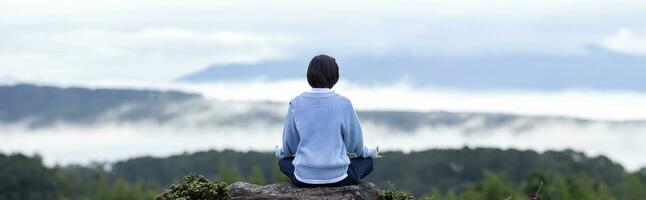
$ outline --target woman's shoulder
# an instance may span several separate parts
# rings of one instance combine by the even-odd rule
[[[339,94],[336,96],[338,96],[338,100],[343,102],[344,103],[351,105],[352,104],[350,99],[347,97],[343,95]]]
[[[352,104],[349,98],[334,91],[329,93],[321,95],[322,94],[313,94],[308,92],[304,92],[294,97],[290,100],[291,105],[292,104],[300,102],[305,101],[316,99],[323,99],[331,101],[337,101],[344,104],[350,105]]]
[[[303,95],[306,93],[302,93],[300,94],[296,96],[295,96],[289,100],[289,104],[293,106],[295,104],[299,104],[297,103],[303,100]]]
[[[301,110],[298,108],[303,108],[313,106],[318,106],[323,101],[330,103],[334,105],[335,109],[340,109],[346,111],[355,111],[351,101],[348,97],[342,95],[336,94],[333,96],[322,98],[311,98],[303,95],[299,95],[291,99],[289,103],[289,107],[294,111]]]
[[[352,108],[352,104],[351,100],[347,97],[343,95],[337,93],[335,97],[330,99],[334,101],[335,101],[342,105],[344,106],[342,107]]]

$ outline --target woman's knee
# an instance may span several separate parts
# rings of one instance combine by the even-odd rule
[[[280,159],[278,162],[279,167],[280,171],[284,173],[284,174],[289,176],[290,173],[292,173],[293,169],[294,168],[292,163],[293,159],[286,158],[288,159]]]
[[[365,166],[372,166],[373,164],[373,159],[371,158],[355,158],[351,159],[351,164]]]
[[[350,164],[354,174],[356,177],[356,179],[360,179],[363,178],[372,172],[373,168],[373,160],[370,158],[353,158],[355,159],[351,159],[351,164]]]

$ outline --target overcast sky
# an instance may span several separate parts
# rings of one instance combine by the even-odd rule
[[[368,55],[385,56],[396,54],[451,56],[540,54],[555,55],[586,55],[588,46],[596,46],[623,53],[646,56],[646,4],[635,1],[389,1],[213,1],[161,1],[157,0],[131,1],[58,1],[0,0],[0,81],[8,79],[61,83],[89,83],[99,81],[112,81],[133,80],[154,82],[168,81],[216,63],[251,63],[259,61],[311,56],[317,53],[326,53],[334,55]]]

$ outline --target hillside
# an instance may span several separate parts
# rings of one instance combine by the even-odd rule
[[[588,157],[576,151],[549,151],[541,154],[533,151],[508,150],[481,148],[464,148],[462,149],[435,149],[407,154],[399,152],[385,152],[382,159],[375,161],[374,172],[365,180],[373,182],[385,190],[394,189],[408,191],[417,196],[430,195],[450,199],[451,195],[460,199],[497,199],[501,196],[513,196],[517,199],[523,199],[531,192],[542,186],[542,197],[546,199],[641,199],[646,193],[646,169],[631,173],[625,171],[623,167],[605,157]],[[207,151],[159,158],[143,157],[124,160],[110,165],[106,168],[98,166],[60,166],[52,168],[44,167],[38,157],[28,157],[21,155],[8,155],[0,154],[0,180],[0,195],[23,195],[28,193],[34,195],[66,197],[73,199],[85,198],[96,199],[101,195],[108,199],[148,199],[172,183],[177,183],[185,175],[195,173],[204,175],[215,181],[223,181],[229,183],[242,180],[262,184],[285,181],[285,177],[277,171],[276,164],[272,153],[266,152]]]
[[[571,151],[549,151],[541,154],[533,151],[507,150],[480,148],[464,148],[462,149],[435,149],[405,154],[401,152],[387,152],[383,154],[384,159],[376,161],[374,172],[367,180],[375,183],[383,188],[388,188],[390,184],[418,195],[425,193],[434,188],[444,191],[461,191],[473,184],[485,178],[485,171],[495,172],[515,183],[522,182],[534,173],[550,174],[555,173],[563,175],[585,174],[595,180],[601,181],[609,186],[618,186],[626,172],[622,166],[604,157],[588,157],[579,152]],[[270,153],[250,152],[246,153],[231,151],[210,151],[191,154],[178,155],[165,158],[157,158],[149,157],[135,158],[115,163],[112,167],[112,176],[125,178],[131,182],[138,180],[153,180],[163,185],[168,185],[175,179],[189,173],[203,174],[215,179],[222,178],[217,172],[227,171],[233,168],[240,173],[240,177],[251,177],[255,167],[260,167],[264,175],[264,180],[276,180],[272,173],[275,169],[274,156]]]
[[[0,86],[0,122],[11,123],[26,121],[32,126],[36,127],[49,125],[56,122],[64,122],[93,123],[101,117],[109,112],[129,106],[135,108],[124,114],[118,117],[125,120],[132,119],[136,119],[161,114],[155,110],[159,110],[171,102],[182,101],[200,97],[200,95],[177,92],[164,92],[148,90],[116,89],[91,89],[75,87],[65,88],[46,86],[42,86],[27,84],[20,84],[8,86]]]

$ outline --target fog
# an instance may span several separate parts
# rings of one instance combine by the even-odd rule
[[[470,90],[455,88],[429,87],[420,87],[410,83],[404,78],[397,82],[374,85],[361,84],[341,79],[333,88],[336,92],[349,98],[357,109],[372,110],[438,111],[502,113],[536,116],[559,116],[589,119],[622,121],[627,120],[646,120],[646,106],[641,105],[646,101],[646,93],[634,91],[610,91],[594,90],[585,88],[554,91],[522,90]],[[69,83],[57,84],[63,86],[78,86],[94,88],[139,88],[161,90],[177,90],[201,94],[210,99],[229,101],[259,101],[286,102],[309,88],[306,79],[301,79],[270,81],[261,79],[252,81],[217,81],[202,83],[160,82],[104,81],[87,84]]]
[[[242,151],[273,151],[276,145],[280,145],[286,102],[273,102],[218,100],[210,98],[185,101],[169,105],[162,112],[172,114],[173,118],[165,120],[147,119],[129,121],[119,120],[119,112],[127,112],[129,106],[117,108],[101,117],[99,122],[91,124],[80,124],[72,122],[58,122],[51,126],[35,128],[29,127],[26,123],[0,124],[0,140],[3,144],[0,148],[1,152],[19,152],[41,155],[47,165],[116,161],[138,156],[165,156],[211,149],[232,149]],[[536,117],[529,115],[511,115],[501,122],[499,114],[473,113],[459,114],[461,121],[454,123],[442,123],[442,116],[453,117],[454,113],[435,113],[438,123],[430,124],[421,122],[409,128],[376,121],[369,117],[361,117],[366,147],[379,145],[386,151],[402,150],[406,152],[437,148],[488,147],[528,149],[537,151],[571,149],[583,152],[590,156],[604,155],[632,170],[646,166],[646,159],[643,155],[643,144],[646,139],[646,122],[636,121],[631,122],[598,120],[589,120],[561,117]],[[354,103],[359,107],[363,107],[364,99],[354,98]],[[364,113],[370,109],[360,108],[360,115]],[[348,92],[357,97],[362,96],[357,93]],[[428,104],[436,104],[431,100]]]

